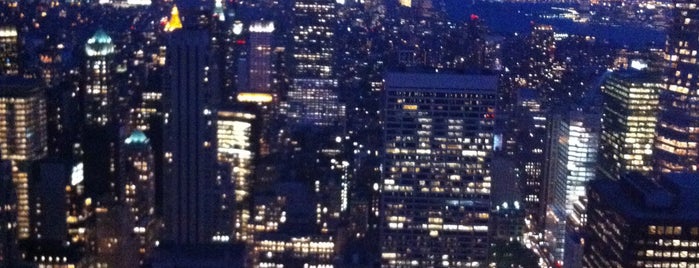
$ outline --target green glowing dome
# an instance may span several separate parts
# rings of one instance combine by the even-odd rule
[[[131,134],[125,141],[126,144],[146,144],[150,141],[149,140],[145,134],[145,133],[139,130],[134,130]]]
[[[104,30],[100,29],[87,41],[86,50],[87,56],[105,56],[114,53],[115,46],[112,42],[112,39]]]

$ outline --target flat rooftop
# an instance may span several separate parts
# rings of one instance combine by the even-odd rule
[[[453,74],[431,73],[394,73],[388,73],[385,77],[385,84],[387,89],[395,88],[409,88],[425,90],[444,90],[465,89],[491,91],[496,91],[498,86],[498,77],[494,75],[469,75]]]

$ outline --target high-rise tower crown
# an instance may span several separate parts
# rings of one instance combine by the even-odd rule
[[[179,14],[179,10],[177,6],[178,5],[173,5],[173,7],[171,11],[171,17],[170,19],[165,26],[164,30],[168,32],[171,32],[175,30],[180,29],[183,27]]]
[[[88,56],[105,56],[114,53],[115,47],[110,36],[106,32],[101,29],[99,29],[87,42],[86,48],[86,52]]]

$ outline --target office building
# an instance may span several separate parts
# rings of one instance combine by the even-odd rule
[[[19,74],[19,41],[17,28],[14,26],[0,26],[0,76],[11,76]]]
[[[526,219],[529,229],[535,231],[542,231],[544,226],[544,222],[546,210],[546,182],[545,178],[546,156],[545,152],[546,148],[547,133],[547,110],[542,109],[542,96],[532,89],[520,89],[517,93],[517,106],[514,108],[515,114],[513,118],[515,123],[513,128],[509,130],[515,138],[512,141],[514,154],[517,164],[518,171],[524,182],[521,186],[524,198],[523,204],[526,215]]]
[[[665,87],[661,92],[659,117],[658,115],[657,135],[654,148],[654,155],[657,173],[699,172],[699,114],[694,112],[699,106],[699,68],[697,52],[699,48],[699,20],[695,19],[699,16],[699,8],[695,2],[690,0],[677,0],[670,2],[673,6],[671,27],[668,31],[665,53]]]
[[[249,69],[248,80],[249,84],[248,88],[254,92],[258,92],[271,93],[272,89],[272,40],[274,28],[274,23],[270,21],[258,21],[252,23],[249,28],[249,39],[248,65]]]
[[[291,89],[288,93],[288,108],[287,115],[292,122],[325,126],[343,124],[345,113],[345,106],[339,102],[337,91],[338,83],[334,67],[334,55],[335,51],[333,41],[334,29],[336,25],[337,17],[336,4],[334,0],[294,0],[293,5],[292,49],[290,52],[293,58],[291,65]]]
[[[551,25],[541,24],[533,24],[531,34],[528,40],[530,48],[531,57],[529,63],[529,75],[527,78],[526,85],[530,87],[538,89],[545,97],[550,98],[551,94],[552,94],[550,86],[554,74],[553,69],[555,58],[556,43],[554,37],[554,30]]]
[[[234,211],[233,216],[227,218],[234,219],[235,222],[229,222],[230,226],[236,226],[233,228],[235,241],[244,241],[249,239],[248,226],[248,220],[250,217],[252,176],[253,172],[253,160],[255,156],[253,129],[255,114],[243,111],[239,109],[223,109],[218,111],[216,136],[217,140],[217,158],[220,164],[230,170],[230,182],[233,186],[234,191],[232,196],[224,197],[220,197],[231,199],[231,207]],[[228,241],[228,234],[225,234]]]
[[[656,74],[639,71],[630,70],[611,73],[605,80],[601,89],[603,96],[602,129],[600,140],[600,151],[599,170],[602,176],[615,180],[619,179],[622,174],[632,171],[637,171],[647,175],[653,171],[652,147],[654,140],[657,119],[658,95],[662,86],[660,77]]]
[[[45,157],[48,151],[47,140],[47,126],[45,93],[43,88],[34,86],[33,81],[19,80],[15,83],[5,83],[0,85],[0,117],[5,119],[0,121],[0,154],[4,159],[12,162],[12,175],[17,197],[17,210],[18,238],[23,239],[28,238],[30,234],[29,218],[28,171],[30,162]]]
[[[696,250],[699,245],[699,188],[696,183],[699,178],[695,175],[686,173],[667,175],[656,181],[639,173],[634,172],[622,176],[621,180],[596,180],[591,182],[588,192],[588,215],[583,260],[583,267],[593,268],[664,267],[699,267],[699,254]]]
[[[29,173],[30,177],[29,185],[31,238],[38,241],[65,242],[68,238],[67,216],[68,210],[68,204],[66,194],[66,186],[69,185],[72,167],[68,162],[54,159],[48,160],[35,161]]]
[[[129,212],[133,227],[133,234],[136,236],[139,253],[142,261],[151,250],[158,238],[159,226],[161,224],[156,215],[155,210],[155,161],[152,149],[149,140],[144,133],[138,130],[134,130],[129,137],[124,140],[123,154],[124,158],[125,183],[122,192],[125,195],[123,199]]]
[[[380,211],[380,232],[381,262],[386,267],[429,266],[456,267],[483,267],[488,257],[491,183],[490,167],[493,148],[493,139],[496,98],[498,85],[496,76],[411,73],[390,73],[385,77],[384,142]]]
[[[564,253],[566,220],[568,216],[574,212],[574,204],[581,196],[585,196],[585,188],[588,182],[595,179],[598,154],[600,123],[599,115],[591,112],[576,110],[554,119],[551,137],[552,144],[549,154],[550,168],[547,181],[551,185],[549,194],[550,202],[547,209],[553,213],[547,213],[546,230],[551,236],[546,238],[554,248],[553,253],[557,263],[564,259]]]
[[[215,97],[214,78],[209,50],[209,35],[206,31],[195,29],[187,25],[182,29],[176,30],[170,34],[167,52],[167,83],[163,98],[166,113],[165,120],[164,148],[166,165],[165,169],[163,202],[164,206],[165,240],[180,245],[210,242],[214,232],[212,215],[214,208],[214,195],[216,154],[215,147]]]
[[[84,93],[84,109],[86,124],[89,125],[104,126],[112,119],[112,115],[115,103],[116,95],[112,79],[112,58],[115,52],[115,47],[110,36],[106,34],[103,30],[98,30],[87,42],[85,49],[87,56],[87,60],[85,68],[85,77],[86,79]]]

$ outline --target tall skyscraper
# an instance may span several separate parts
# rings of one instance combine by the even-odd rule
[[[87,56],[86,69],[86,80],[84,94],[84,109],[86,124],[90,125],[105,126],[112,118],[112,111],[115,100],[116,93],[112,83],[111,72],[111,62],[115,47],[110,36],[106,34],[103,30],[98,30],[87,42],[85,49]]]
[[[554,73],[553,69],[555,58],[555,53],[556,47],[554,35],[554,30],[551,25],[539,24],[533,24],[532,31],[528,41],[530,48],[530,53],[528,72],[526,79],[526,85],[536,89],[544,95],[546,102],[550,101],[553,97],[553,89],[551,85]]]
[[[164,139],[166,168],[164,180],[164,217],[166,240],[178,245],[196,244],[210,242],[213,236],[212,215],[214,208],[214,195],[216,154],[215,149],[215,94],[213,68],[209,52],[210,46],[209,34],[204,30],[196,29],[185,22],[186,26],[171,33],[167,50],[168,79],[169,87],[165,90],[163,98],[166,109],[166,122]]]
[[[665,77],[666,85],[660,96],[660,109],[654,151],[654,156],[656,164],[656,172],[665,173],[688,172],[699,172],[699,113],[694,112],[699,108],[699,67],[697,50],[699,50],[699,19],[699,7],[694,0],[676,0],[672,2],[673,6],[672,25],[668,33],[665,51]]]
[[[380,215],[380,240],[382,264],[386,267],[404,267],[408,266],[431,267],[483,267],[488,259],[491,178],[490,165],[493,148],[493,133],[498,84],[496,76],[404,73],[390,73],[385,77],[384,138],[384,157],[382,173]]]
[[[316,125],[335,125],[343,122],[345,113],[345,106],[339,102],[337,91],[338,83],[334,68],[334,61],[335,53],[333,38],[335,25],[337,20],[336,4],[334,0],[295,0],[293,4],[292,55],[291,74],[292,82],[291,89],[288,93],[288,110],[287,114],[293,122],[308,123]]]
[[[516,147],[514,155],[517,160],[518,168],[523,179],[522,190],[524,197],[523,201],[527,222],[532,231],[542,231],[546,212],[546,189],[545,178],[546,154],[545,154],[547,135],[547,110],[542,109],[541,101],[541,97],[535,90],[529,89],[520,89],[518,92],[517,105],[515,108],[514,126],[512,130]]]
[[[218,112],[216,138],[217,136],[217,157],[219,162],[230,170],[230,182],[225,182],[233,185],[234,195],[226,198],[233,200],[231,209],[235,210],[233,216],[228,219],[235,219],[234,223],[231,222],[229,226],[235,226],[231,229],[234,233],[234,237],[229,237],[238,241],[245,241],[249,239],[248,226],[248,220],[250,217],[252,177],[254,167],[252,162],[255,155],[255,151],[253,147],[253,122],[256,118],[255,114],[233,109],[221,110]]]
[[[251,91],[258,92],[271,93],[272,73],[272,34],[274,30],[274,23],[270,21],[258,21],[252,23],[249,28],[250,33],[249,38],[248,66],[249,68],[249,88]]]
[[[150,252],[155,242],[158,238],[159,222],[155,212],[155,186],[154,169],[155,163],[153,152],[149,140],[144,133],[138,130],[134,130],[129,137],[124,140],[124,148],[123,153],[125,164],[125,182],[123,186],[124,201],[128,209],[133,226],[133,233],[136,237],[140,255],[142,260]]]
[[[566,222],[567,216],[574,212],[574,204],[580,197],[585,195],[585,188],[587,183],[595,178],[598,156],[599,136],[600,124],[598,114],[575,110],[554,120],[558,121],[553,124],[551,141],[555,144],[550,147],[549,156],[550,166],[548,182],[551,186],[549,210],[553,212],[547,220],[546,225],[547,232],[554,236],[547,238],[554,247],[554,256],[558,262],[563,259],[564,253]]]
[[[16,26],[0,26],[0,76],[4,76],[19,75],[19,47],[18,32]]]
[[[43,88],[33,86],[33,82],[22,80],[15,84],[0,84],[0,118],[4,118],[0,122],[0,154],[4,160],[11,160],[13,169],[12,176],[17,196],[17,208],[18,236],[21,240],[30,236],[29,216],[28,177],[28,170],[30,162],[46,156],[48,150],[47,141],[47,126],[45,93]]]
[[[588,194],[589,202],[583,258],[583,267],[593,268],[660,267],[699,267],[697,247],[699,247],[699,188],[696,183],[699,178],[692,174],[678,174],[666,175],[657,182],[646,176],[634,172],[622,176],[621,180],[596,180],[590,183]]]
[[[608,76],[602,86],[603,101],[602,126],[602,132],[600,138],[600,148],[599,171],[604,177],[615,180],[619,179],[622,174],[632,171],[637,171],[648,175],[653,170],[652,151],[657,120],[658,95],[662,85],[659,76],[651,73],[631,70],[622,72],[615,72]]]

